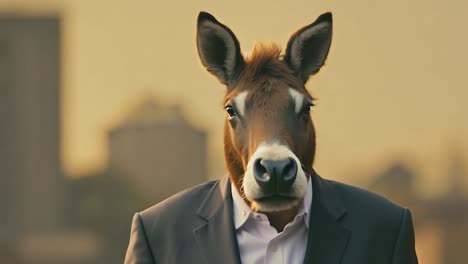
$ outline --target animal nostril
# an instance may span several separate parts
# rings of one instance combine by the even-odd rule
[[[267,170],[262,164],[262,159],[258,158],[254,163],[254,170],[255,178],[257,181],[268,182],[271,178],[269,174],[268,175]]]
[[[290,158],[280,160],[271,160],[257,159],[254,164],[254,173],[255,179],[264,192],[283,192],[287,190],[294,182],[296,177],[297,171],[297,165],[294,159]]]
[[[258,158],[260,159],[255,160],[253,168],[254,172],[254,176],[255,180],[262,190],[266,192],[270,192],[274,191],[275,187],[274,181],[273,181],[271,176],[268,172],[266,167],[262,164],[262,159]]]
[[[289,187],[290,186],[294,183],[297,173],[297,165],[295,161],[295,160],[290,157],[289,157],[287,162],[282,171],[281,178],[282,182]]]

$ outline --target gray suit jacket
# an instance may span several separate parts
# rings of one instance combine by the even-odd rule
[[[415,251],[414,233],[410,211],[399,206],[375,194],[340,183],[323,179],[314,173],[312,177],[313,197],[306,254],[304,263],[323,264],[413,264],[418,263]],[[131,231],[130,240],[125,260],[126,264],[139,263],[240,263],[240,259],[233,220],[232,200],[229,179],[225,177],[220,180],[208,182],[179,193],[156,205],[134,216]]]

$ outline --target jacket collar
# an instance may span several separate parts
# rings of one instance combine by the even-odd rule
[[[350,231],[339,222],[346,216],[346,210],[338,194],[332,185],[327,181],[322,179],[314,170],[311,175],[313,194],[312,203],[310,211],[309,232],[306,252],[304,263],[311,263],[318,264],[323,263],[332,264],[336,264],[340,263],[350,235]],[[240,264],[240,258],[233,218],[233,204],[231,190],[231,185],[228,177],[224,176],[223,178],[215,183],[198,209],[197,214],[206,222],[193,230],[198,245],[206,258],[207,263],[233,263]]]
[[[233,206],[229,179],[226,175],[221,180],[216,182],[213,186],[197,211],[197,215],[206,222],[192,230],[198,246],[202,254],[205,258],[205,263],[216,263],[237,264],[241,263],[239,251],[233,220]]]
[[[232,205],[230,181],[227,175],[224,175],[218,182],[217,180],[210,190],[198,209],[197,213],[201,218],[205,220],[209,220],[217,214],[219,210],[222,210],[224,206],[229,206],[229,202]]]
[[[313,199],[317,199],[320,203],[320,207],[324,209],[330,216],[336,220],[340,219],[340,218],[346,214],[346,210],[339,195],[334,188],[330,183],[330,181],[325,180],[318,175],[314,170],[311,174],[311,178],[314,192],[313,193]]]
[[[339,222],[346,216],[346,210],[341,200],[339,195],[331,184],[327,181],[323,179],[313,170],[311,177],[313,188],[313,203],[311,209],[311,213],[307,246],[304,263],[316,263],[340,264],[349,239],[350,231],[343,225]]]

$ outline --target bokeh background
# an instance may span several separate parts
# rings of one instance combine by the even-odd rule
[[[292,32],[309,23],[326,10],[334,13],[334,33],[332,46],[326,66],[308,82],[308,88],[319,100],[312,114],[317,130],[317,151],[315,167],[320,175],[375,191],[412,210],[416,229],[417,249],[421,264],[466,264],[468,236],[468,75],[468,2],[459,0],[369,1],[179,1],[0,0],[0,263],[122,263],[125,252],[133,213],[152,205],[181,189],[225,174],[222,151],[222,126],[225,116],[221,104],[224,88],[201,67],[195,47],[196,18],[200,10],[211,12],[237,34],[246,55],[258,41],[276,41],[284,47]]]

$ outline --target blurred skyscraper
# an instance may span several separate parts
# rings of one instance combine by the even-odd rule
[[[61,47],[60,19],[56,17],[40,17],[0,16],[0,173],[0,263],[20,264],[88,263],[96,259],[100,249],[96,237],[89,234],[73,231],[68,227],[65,209],[68,205],[67,192],[67,184],[61,170],[60,148],[61,140],[60,125]]]
[[[33,233],[40,233],[56,229],[63,225],[64,185],[59,158],[60,146],[60,28],[59,18],[42,18],[0,17],[0,156],[0,240],[9,247],[14,243],[19,243],[23,237]]]

